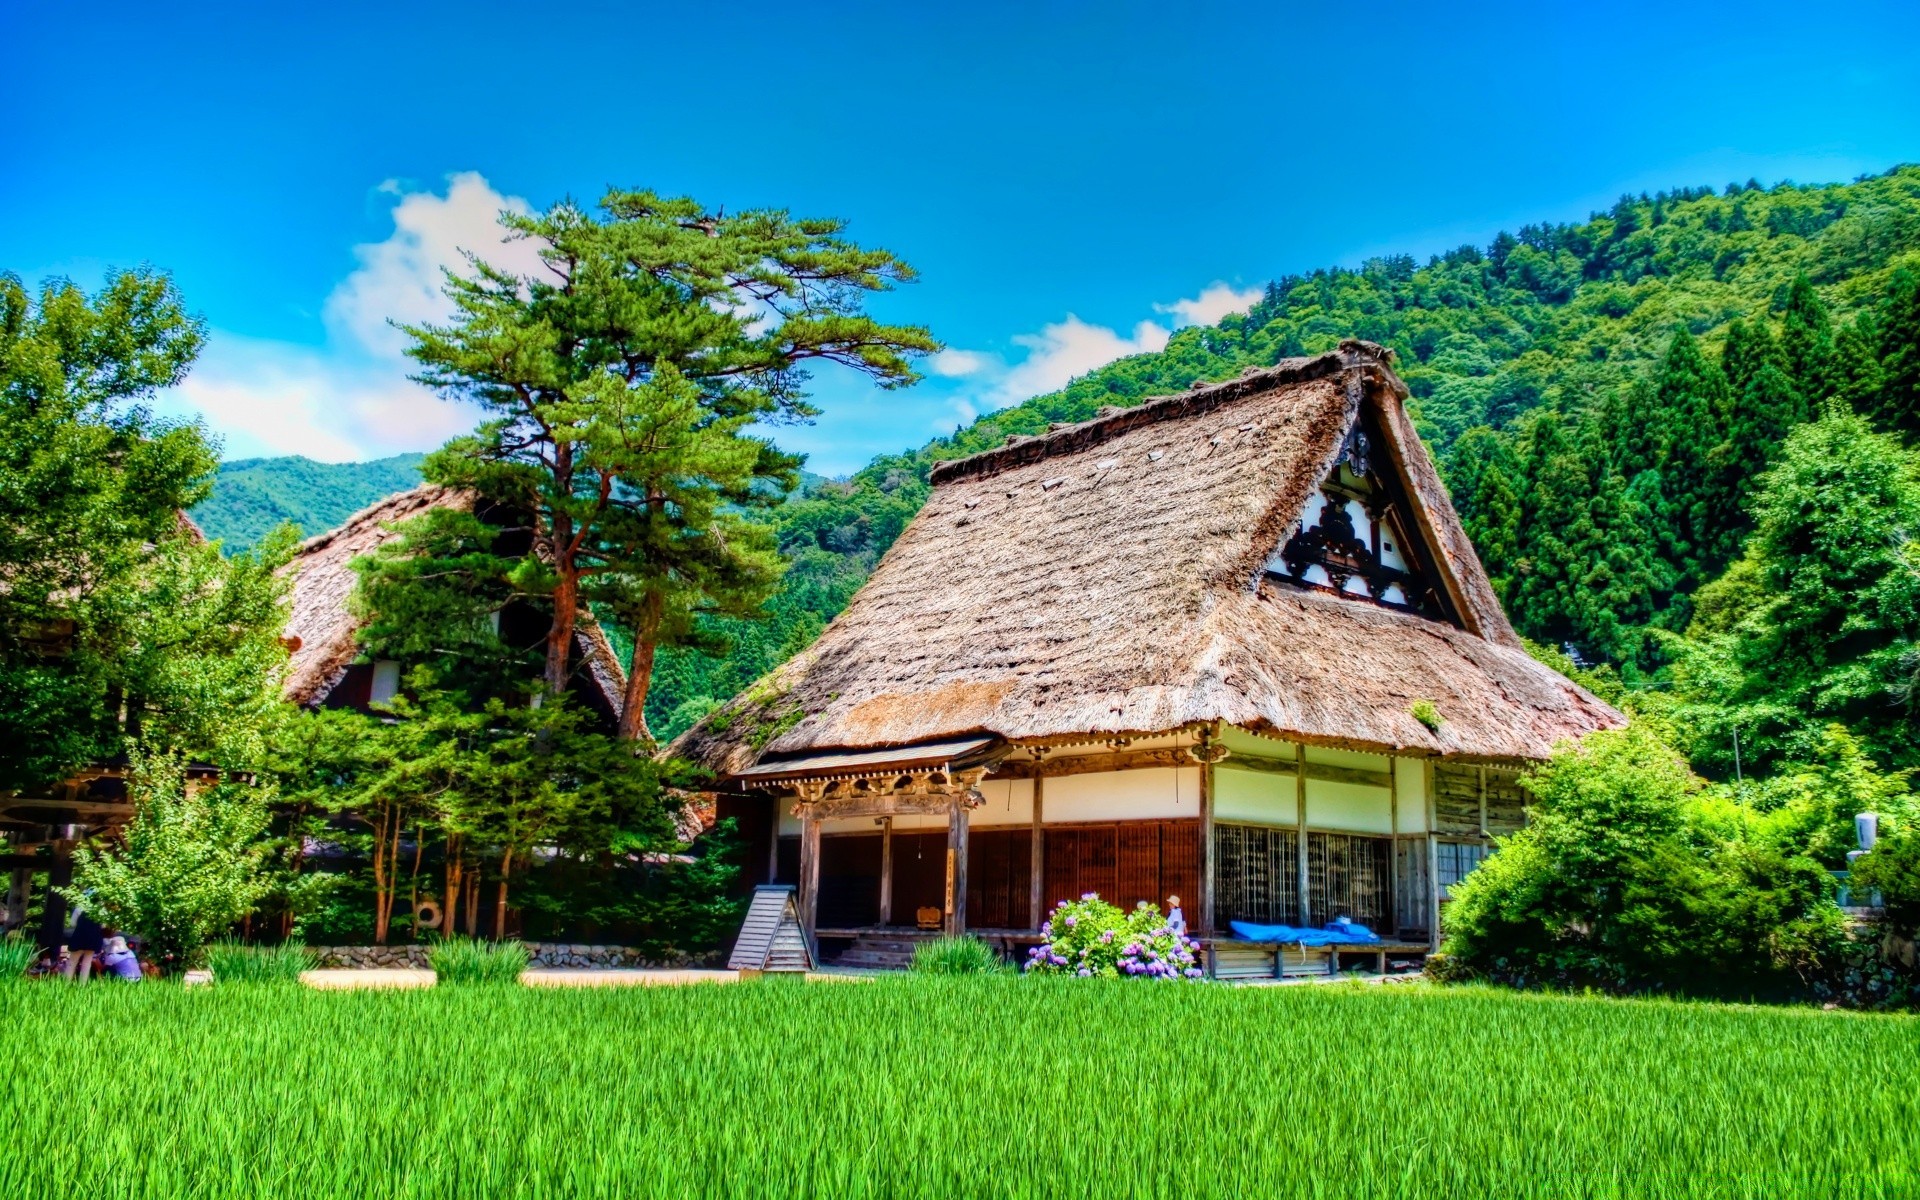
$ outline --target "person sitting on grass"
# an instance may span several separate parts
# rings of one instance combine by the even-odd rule
[[[103,948],[98,958],[104,968],[122,981],[137,982],[142,979],[141,967],[137,957],[122,936],[114,935],[104,939]]]

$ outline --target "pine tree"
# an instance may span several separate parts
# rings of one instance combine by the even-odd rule
[[[567,202],[538,214],[502,214],[502,225],[539,246],[544,269],[524,277],[473,260],[471,274],[449,276],[446,291],[456,310],[449,325],[406,327],[423,382],[488,410],[491,420],[430,458],[424,472],[435,482],[470,489],[532,519],[538,540],[511,571],[516,588],[550,603],[544,676],[550,695],[568,687],[575,621],[589,601],[609,602],[638,625],[621,733],[629,738],[647,734],[643,716],[654,647],[683,633],[703,607],[735,612],[768,595],[778,578],[770,537],[745,515],[772,507],[797,481],[798,458],[781,452],[756,429],[761,422],[809,418],[803,391],[810,363],[837,362],[890,389],[916,381],[910,359],[939,347],[923,328],[883,324],[864,312],[864,299],[915,277],[911,268],[886,251],[865,249],[841,237],[842,223],[765,210],[717,214],[688,199],[616,190],[604,196],[597,213]]]
[[[1787,372],[1795,390],[1804,400],[1810,411],[1818,409],[1833,391],[1831,374],[1834,349],[1832,324],[1826,307],[1805,275],[1798,275],[1790,287],[1782,319],[1781,348]]]
[[[1878,325],[1877,401],[1875,415],[1883,426],[1911,433],[1920,431],[1920,274],[1904,268],[1895,273],[1888,295],[1881,303]]]

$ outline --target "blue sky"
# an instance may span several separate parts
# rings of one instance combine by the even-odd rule
[[[201,365],[168,406],[204,414],[232,457],[292,452],[335,461],[430,447],[474,418],[408,385],[386,318],[432,316],[436,267],[485,239],[500,205],[595,197],[609,184],[648,186],[735,209],[766,204],[848,219],[855,238],[895,249],[923,278],[876,305],[882,316],[926,324],[954,350],[922,386],[888,395],[826,373],[815,382],[822,419],[777,435],[827,473],[844,472],[1135,349],[1155,347],[1178,322],[1216,319],[1269,277],[1398,250],[1426,254],[1539,219],[1579,219],[1623,192],[1748,179],[1825,182],[1920,159],[1920,5],[1170,5],[1166,4],[766,5],[744,0],[727,6],[449,4],[174,6],[9,4],[0,9],[11,113],[0,135],[0,269],[96,281],[106,266],[148,262],[169,270],[214,331]]]

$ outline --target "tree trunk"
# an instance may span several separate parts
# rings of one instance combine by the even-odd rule
[[[391,806],[383,805],[378,808],[378,820],[373,823],[375,832],[372,859],[376,908],[374,937],[376,945],[385,945],[388,937],[391,905],[392,882],[387,869],[389,840],[395,840],[389,830],[392,817]]]
[[[456,920],[462,891],[465,884],[465,870],[460,835],[452,832],[447,833],[445,900],[442,913],[441,932],[444,936],[452,936],[457,928]]]
[[[554,592],[552,622],[546,639],[544,681],[547,693],[557,698],[564,693],[569,677],[568,667],[578,607],[578,575],[575,567],[573,541],[575,532],[571,515],[563,511],[553,511],[549,530],[552,567],[559,579]],[[573,484],[572,445],[563,441],[555,445],[553,484],[561,494],[570,496]]]
[[[504,940],[506,931],[509,880],[512,852],[503,853],[501,864],[501,876],[499,880],[493,936],[496,941]]]
[[[656,653],[658,632],[664,610],[664,600],[658,592],[650,592],[642,606],[633,632],[634,647],[617,734],[623,740],[644,739],[651,743],[652,737],[646,719],[645,710]]]
[[[424,824],[416,826],[416,847],[410,879],[410,904],[409,908],[411,935],[417,942],[420,936],[419,917],[419,879],[424,849]]]
[[[569,662],[577,616],[578,596],[578,580],[569,572],[562,575],[553,597],[554,610],[552,622],[546,640],[546,657],[544,681],[548,694],[557,697],[564,693],[569,679]]]

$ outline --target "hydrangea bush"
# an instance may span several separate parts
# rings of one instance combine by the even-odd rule
[[[1062,901],[1040,930],[1045,940],[1031,950],[1024,969],[1030,974],[1055,974],[1079,976],[1127,976],[1164,979],[1202,979],[1198,943],[1170,928],[1158,908],[1143,901],[1129,913],[1100,899],[1096,893],[1087,893],[1077,901]]]

